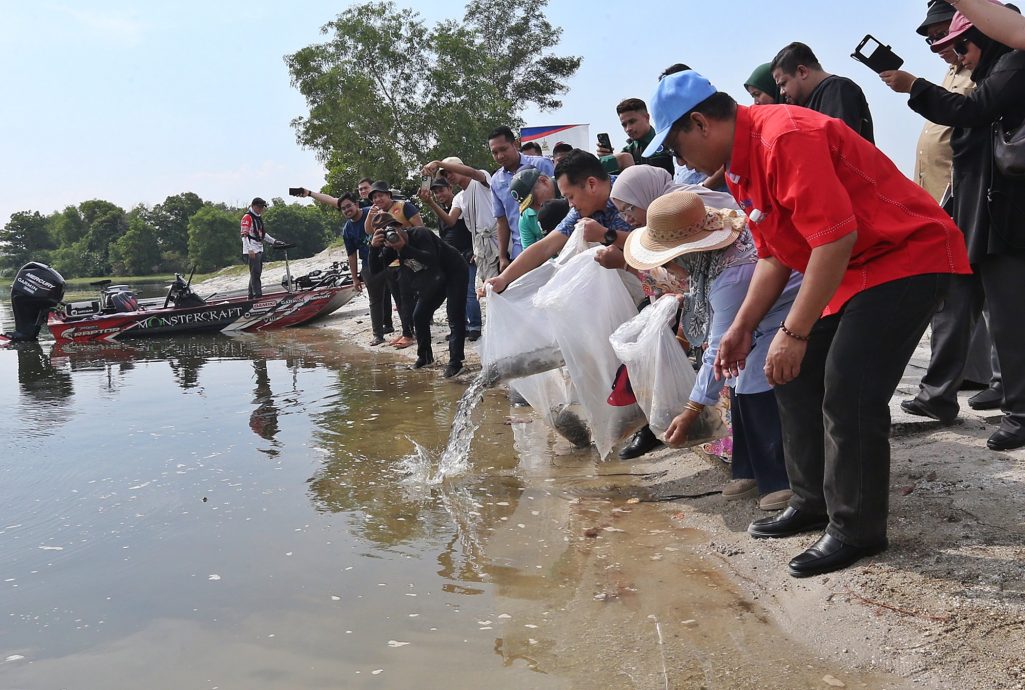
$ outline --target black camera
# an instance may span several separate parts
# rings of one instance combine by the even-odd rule
[[[394,229],[390,229],[385,232],[385,239],[387,243],[392,244],[399,243],[400,239],[399,233]]]

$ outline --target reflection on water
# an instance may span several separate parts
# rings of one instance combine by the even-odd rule
[[[700,536],[673,521],[662,506],[625,504],[622,493],[578,489],[614,486],[587,453],[563,447],[525,410],[511,410],[500,392],[487,392],[475,418],[479,426],[465,472],[435,484],[415,480],[405,459],[418,448],[435,459],[446,444],[462,388],[431,373],[408,372],[398,361],[338,346],[331,332],[313,329],[235,339],[217,336],[111,345],[47,346],[0,351],[0,436],[6,445],[0,464],[4,512],[0,525],[0,687],[218,688],[520,688],[811,687],[824,675],[823,663],[783,643],[760,610],[737,593],[714,565],[694,555]]]

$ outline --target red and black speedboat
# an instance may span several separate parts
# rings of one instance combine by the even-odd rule
[[[58,272],[44,264],[30,262],[20,270],[12,287],[12,305],[17,329],[6,336],[9,340],[36,340],[44,318],[54,338],[59,341],[92,342],[202,332],[255,332],[305,324],[328,315],[349,301],[355,293],[351,280],[336,262],[329,271],[315,271],[293,280],[286,265],[286,276],[281,287],[258,298],[251,298],[244,292],[217,294],[202,298],[191,289],[191,283],[178,274],[163,299],[138,300],[128,287],[103,281],[93,284],[100,289],[99,299],[63,304],[64,281]]]

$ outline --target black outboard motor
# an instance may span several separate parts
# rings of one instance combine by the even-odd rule
[[[48,265],[36,262],[29,262],[20,269],[11,286],[11,298],[15,321],[15,332],[6,334],[14,341],[35,341],[50,309],[56,307],[63,299],[65,288],[65,281],[59,273]]]

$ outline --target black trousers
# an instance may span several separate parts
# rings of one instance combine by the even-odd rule
[[[418,357],[425,359],[433,359],[430,328],[434,314],[444,301],[446,304],[447,318],[450,325],[449,352],[449,363],[461,363],[464,359],[464,345],[466,330],[466,294],[468,287],[468,269],[464,269],[446,274],[443,281],[439,281],[429,288],[420,293],[413,314],[413,318],[418,348]]]
[[[244,255],[248,264],[250,277],[248,288],[248,294],[249,298],[259,297],[262,296],[262,277],[263,255],[261,251],[251,258],[248,254]]]
[[[386,277],[386,271],[380,271],[376,273],[370,273],[365,266],[361,275],[368,294],[370,315],[374,337],[381,338],[386,330],[393,331],[391,292]]]
[[[982,280],[978,273],[970,275],[951,275],[950,287],[939,309],[933,316],[931,322],[931,351],[929,365],[921,381],[917,398],[942,416],[956,416],[959,411],[957,394],[966,372],[970,356],[982,357],[983,362],[974,364],[972,370],[989,369],[990,347],[983,347],[981,352],[973,352],[974,335],[977,328],[985,329],[985,323],[980,319],[985,299]],[[989,383],[991,375],[987,374],[981,383]]]
[[[889,430],[890,425],[889,402],[919,341],[949,283],[948,274],[928,274],[895,280],[863,291],[851,298],[839,313],[820,319],[813,328],[799,375],[790,383],[775,388],[782,425],[786,466],[794,496],[789,504],[797,510],[829,516],[828,533],[846,543],[859,546],[873,545],[885,538],[888,509],[890,462]]]
[[[1025,434],[1025,322],[1022,317],[1021,299],[1025,291],[1025,253],[1015,253],[987,257],[975,266],[982,280],[989,312],[989,328],[997,351],[1004,397],[1002,408],[1004,415],[1000,425],[1002,430],[1018,435]]]
[[[414,331],[413,312],[416,300],[416,296],[412,287],[408,269],[399,266],[397,267],[388,267],[384,269],[387,286],[398,310],[402,329],[402,336],[412,339]]]

